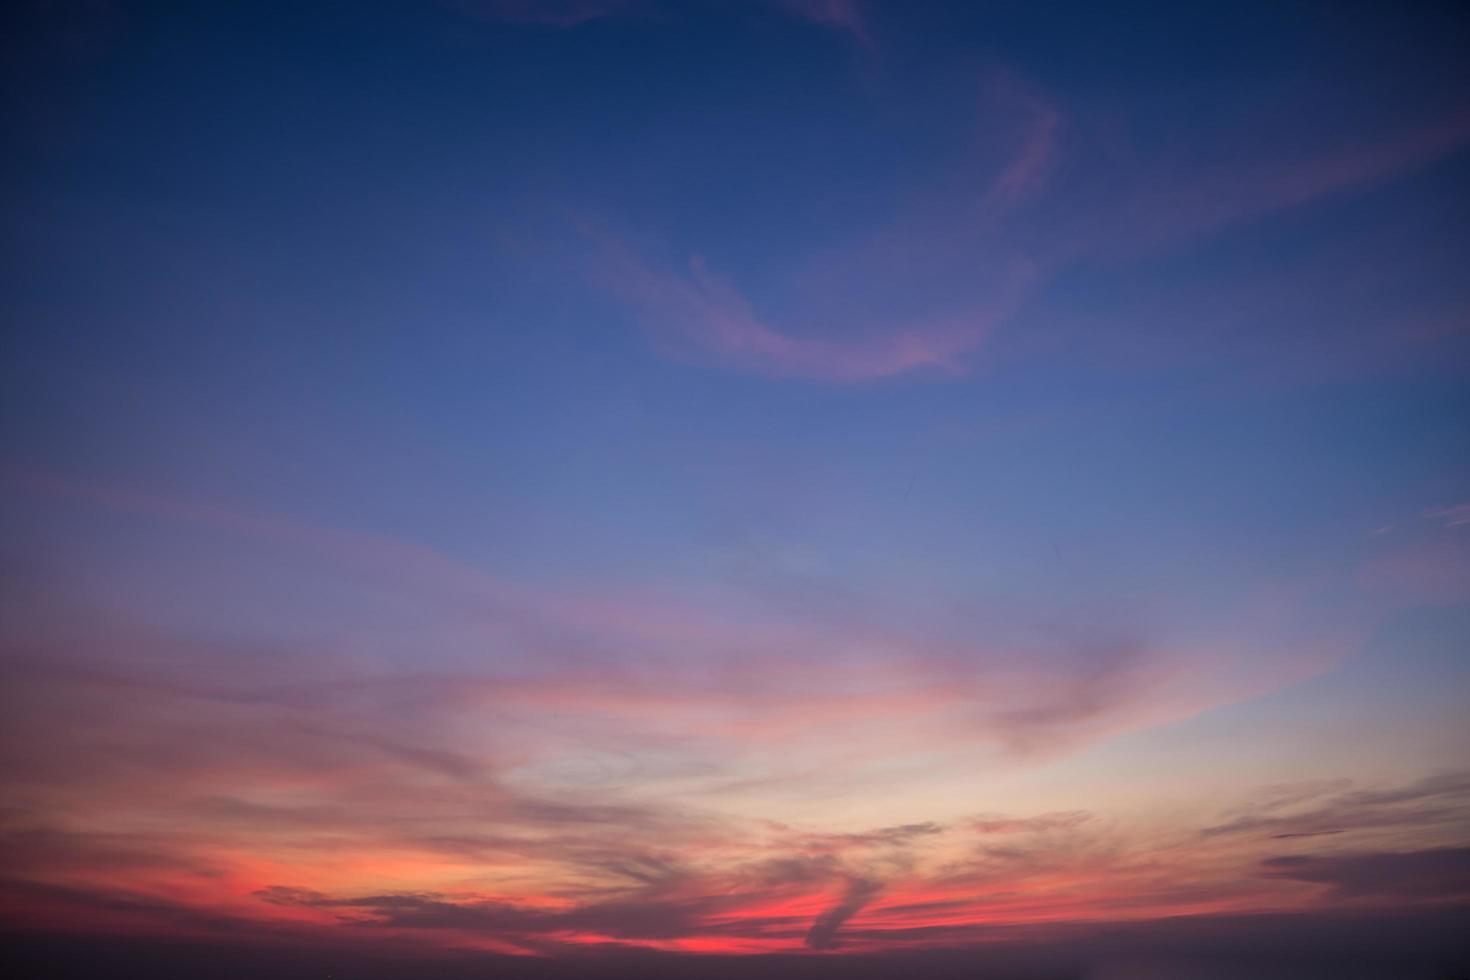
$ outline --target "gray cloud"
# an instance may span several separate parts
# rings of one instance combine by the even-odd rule
[[[1449,899],[1470,896],[1470,848],[1462,847],[1399,852],[1304,856],[1298,855],[1274,857],[1263,862],[1263,874],[1267,877],[1329,885],[1334,897],[1342,899],[1364,898]]]
[[[829,949],[837,945],[837,934],[843,924],[872,900],[882,889],[882,883],[871,879],[853,878],[849,882],[844,893],[837,903],[819,915],[812,924],[806,936],[806,945],[813,949]]]
[[[1438,774],[1399,788],[1343,792],[1321,799],[1326,792],[1347,785],[1342,781],[1309,784],[1294,792],[1287,790],[1267,797],[1255,805],[1237,810],[1233,820],[1204,828],[1200,833],[1206,837],[1241,834],[1255,834],[1280,839],[1334,835],[1352,831],[1399,827],[1464,824],[1470,817],[1470,772]],[[1321,801],[1305,810],[1291,811],[1292,806],[1314,800]]]

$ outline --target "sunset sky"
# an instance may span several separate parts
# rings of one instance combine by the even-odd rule
[[[0,925],[6,933],[559,957],[626,952],[840,956],[1044,940],[1071,930],[1194,917],[1463,913],[1470,904],[1470,78],[1464,7],[1426,3],[997,4],[842,0],[436,0],[177,4],[68,0],[17,4],[3,32],[3,449],[0,453]]]

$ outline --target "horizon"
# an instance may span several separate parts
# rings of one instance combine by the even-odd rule
[[[181,5],[151,0],[25,0],[4,15],[6,227],[0,744],[0,928],[36,975],[191,976],[209,962],[242,975],[404,975],[647,976],[992,975],[998,978],[1457,977],[1470,968],[1470,594],[1470,16],[1456,3],[985,4],[867,0],[451,0]]]

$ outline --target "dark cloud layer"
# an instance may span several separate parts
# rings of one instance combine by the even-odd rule
[[[1271,858],[1264,862],[1267,876],[1329,885],[1339,898],[1388,897],[1416,899],[1470,898],[1470,848],[1437,848],[1403,853],[1366,853],[1316,856],[1294,855]]]
[[[349,946],[293,942],[249,943],[226,939],[213,944],[150,939],[0,936],[24,977],[180,980],[208,976],[215,980],[318,980],[327,975],[361,980],[406,980],[430,976],[444,980],[614,980],[671,980],[698,977],[702,980],[816,980],[838,975],[848,980],[884,980],[904,976],[954,980],[1238,980],[1454,980],[1470,970],[1463,910],[1396,913],[1208,917],[1121,926],[1072,927],[961,948],[881,954],[843,954],[839,964],[830,955],[684,956],[611,948],[557,958],[496,956],[442,951],[428,954],[398,945],[362,939]]]
[[[837,934],[845,922],[861,909],[881,891],[882,883],[870,879],[856,878],[849,882],[840,900],[817,918],[806,935],[806,944],[814,949],[829,949],[837,944]]]

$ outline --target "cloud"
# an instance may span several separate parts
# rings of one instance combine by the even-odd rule
[[[985,192],[983,200],[988,206],[1010,210],[1042,191],[1057,162],[1058,153],[1067,118],[1051,99],[1013,72],[994,71],[987,90],[991,101],[1006,108],[1022,120],[1019,130],[1021,135],[1011,159],[995,177]]]
[[[100,934],[135,932],[147,935],[206,936],[238,935],[245,928],[263,938],[279,931],[271,924],[254,922],[232,910],[213,908],[191,895],[176,898],[153,895],[123,885],[77,885],[30,880],[14,877],[0,877],[0,921],[9,931],[18,930],[41,933],[59,930]]]
[[[1203,836],[1247,834],[1263,835],[1279,839],[1339,834],[1344,832],[1402,827],[1453,826],[1470,819],[1470,773],[1447,773],[1430,776],[1396,789],[1339,791],[1344,785],[1343,780],[1307,783],[1296,790],[1277,791],[1240,810],[1234,819],[1202,829]],[[1305,809],[1290,809],[1303,803],[1312,804]]]
[[[1273,124],[1268,114],[1251,118],[1255,139],[1242,131],[1234,145],[1209,144],[1195,162],[1147,163],[1122,178],[1128,189],[1114,202],[1095,202],[1088,210],[1093,231],[1078,240],[1085,251],[1107,250],[1117,255],[1174,247],[1336,195],[1360,191],[1419,169],[1470,145],[1470,112],[1460,110],[1379,127],[1367,137],[1362,126],[1343,138],[1306,145],[1288,131],[1268,147],[1259,141],[1260,132]]]
[[[820,611],[734,617],[703,607],[616,593],[567,596],[506,582],[420,547],[165,497],[40,479],[33,484],[50,496],[145,519],[247,540],[275,567],[312,568],[317,579],[363,595],[364,625],[410,649],[437,649],[442,629],[469,630],[492,655],[430,669],[423,658],[383,661],[378,636],[364,657],[350,637],[327,644],[332,651],[228,645],[105,615],[83,604],[28,602],[11,621],[3,664],[9,683],[11,744],[42,748],[0,754],[12,777],[64,783],[90,779],[94,789],[189,786],[191,803],[232,821],[328,820],[361,800],[336,798],[366,780],[413,798],[429,787],[450,806],[468,801],[518,825],[546,828],[580,823],[692,830],[693,816],[620,798],[637,781],[675,783],[695,801],[771,788],[855,787],[907,752],[961,754],[983,746],[1017,757],[1062,753],[1120,732],[1187,715],[1236,693],[1211,679],[1211,658],[1137,642],[1032,632],[1023,649],[1013,649],[996,623],[900,630]],[[280,779],[316,789],[290,805],[256,788]],[[467,840],[471,829],[454,824],[424,829],[424,838]],[[569,778],[589,752],[599,760],[596,779]],[[407,625],[380,597],[414,600]]]
[[[1093,818],[1093,814],[1085,811],[1065,811],[1024,818],[1019,818],[996,815],[984,815],[973,818],[970,822],[971,827],[979,834],[1004,834],[1027,833],[1073,829]]]
[[[344,924],[386,930],[442,930],[489,937],[532,950],[542,943],[587,939],[674,942],[700,937],[728,937],[732,940],[794,942],[800,937],[804,918],[781,910],[783,901],[809,894],[815,899],[839,872],[835,862],[807,860],[802,871],[794,871],[798,859],[725,869],[688,867],[643,855],[625,855],[605,861],[599,868],[623,880],[618,886],[586,888],[559,896],[553,904],[542,899],[520,902],[435,892],[385,894],[343,897],[294,886],[271,886],[255,892],[258,900],[274,905],[332,911]]]
[[[150,545],[175,524],[190,547],[246,539],[275,567],[303,567],[352,596],[412,596],[410,623],[384,610],[394,658],[326,630],[311,643],[226,642],[100,610],[44,580],[7,593],[0,701],[0,831],[17,877],[54,891],[43,916],[64,923],[69,895],[105,895],[130,905],[105,915],[166,933],[176,920],[150,903],[162,897],[220,918],[333,934],[358,930],[440,945],[486,941],[525,951],[559,943],[627,943],[665,948],[785,949],[812,941],[851,949],[913,942],[974,921],[1023,923],[1063,914],[1145,916],[1167,907],[1217,912],[1226,901],[1259,901],[1270,882],[1201,876],[1182,889],[1167,874],[1207,865],[1198,853],[1114,840],[1108,822],[1075,810],[1011,814],[909,813],[869,825],[815,826],[772,821],[791,799],[880,800],[957,763],[1011,765],[1028,754],[1061,752],[1207,704],[1187,684],[1175,689],[1185,652],[1100,630],[1009,631],[993,622],[901,629],[847,614],[741,614],[614,590],[562,594],[504,582],[425,549],[182,500],[39,480],[48,498],[140,521]],[[487,629],[481,655],[451,664],[416,654],[437,649],[445,622]],[[1231,819],[1284,819],[1327,798],[1295,789]],[[1427,808],[1378,789],[1346,800],[1359,809]],[[1266,835],[1318,829],[1311,822],[1268,826]],[[1409,795],[1449,794],[1455,787],[1427,782]],[[589,758],[597,779],[567,777]],[[506,655],[510,635],[525,654]]]
[[[347,923],[389,929],[435,929],[482,934],[531,948],[543,940],[564,941],[578,934],[641,941],[672,941],[694,936],[724,936],[754,941],[794,942],[804,935],[811,948],[833,948],[841,925],[882,890],[875,870],[909,868],[896,854],[919,839],[944,833],[944,828],[930,822],[843,835],[780,835],[766,845],[788,853],[769,859],[687,863],[662,855],[630,851],[626,845],[613,844],[605,855],[586,855],[578,863],[605,883],[564,892],[553,906],[432,892],[339,897],[309,888],[274,885],[256,891],[257,899],[272,905],[333,911]],[[839,899],[812,919],[798,911],[824,898],[834,882],[843,885]]]
[[[682,261],[654,261],[624,238],[583,218],[578,226],[596,252],[590,262],[593,281],[624,303],[666,357],[778,378],[857,384],[914,373],[953,377],[968,372],[972,356],[998,327],[1014,315],[1043,279],[1046,271],[1010,233],[1009,220],[1042,190],[1053,167],[1065,117],[1038,88],[1005,71],[992,71],[980,87],[974,145],[949,174],[900,208],[890,225],[833,245],[797,263],[771,291],[788,297],[776,309],[766,309],[698,253]]]
[[[1376,534],[1357,570],[1358,584],[1366,591],[1395,604],[1408,605],[1454,605],[1470,601],[1470,537],[1462,532],[1470,523],[1470,503],[1427,508],[1419,514],[1419,520],[1402,523],[1393,535]]]
[[[1328,795],[1339,794],[1351,788],[1351,780],[1339,779],[1306,780],[1268,785],[1258,790],[1247,803],[1236,809],[1240,812],[1259,814],[1276,811]]]
[[[807,835],[801,839],[810,846],[821,848],[882,845],[905,845],[924,838],[944,833],[947,828],[942,824],[932,821],[878,828],[870,831],[853,833],[834,833]]]
[[[435,947],[487,944],[496,949],[545,952],[577,945],[616,942],[670,949],[782,950],[804,942],[812,949],[863,949],[965,943],[1047,923],[1093,920],[1143,921],[1160,914],[1211,913],[1271,901],[1269,889],[1286,880],[1331,885],[1328,897],[1400,901],[1458,894],[1465,848],[1422,850],[1415,858],[1266,856],[1256,878],[1222,876],[1234,851],[1200,850],[1186,839],[1128,838],[1073,812],[975,819],[982,837],[1005,836],[1006,844],[981,843],[961,864],[949,863],[950,844],[966,846],[969,827],[926,822],[835,835],[727,821],[704,837],[685,837],[627,822],[541,829],[475,806],[470,828],[492,819],[498,833],[452,841],[435,840],[429,831],[443,816],[423,799],[397,823],[384,808],[402,789],[387,787],[383,799],[361,800],[374,814],[316,814],[280,825],[281,835],[256,821],[239,840],[209,811],[179,811],[188,828],[134,844],[89,834],[32,834],[15,838],[43,842],[41,857],[13,871],[42,879],[18,883],[11,893],[45,897],[32,914],[54,921],[125,921],[142,931],[285,930],[303,936],[383,936]],[[374,890],[272,882],[245,887],[250,879],[285,871],[317,880],[332,866],[365,861],[378,879],[388,874],[381,860],[413,853],[415,868],[462,879],[470,867],[495,888]],[[240,864],[251,848],[295,840],[299,857],[241,876]],[[1434,789],[1420,785],[1358,792],[1359,803],[1384,807],[1417,799]],[[176,859],[202,844],[215,856],[215,868],[193,867]],[[73,878],[92,855],[125,854]],[[186,884],[203,871],[203,890]],[[152,850],[170,860],[150,862]]]
[[[1423,516],[1427,519],[1437,521],[1445,527],[1458,527],[1470,525],[1470,503],[1463,503],[1454,505],[1426,510]]]
[[[1266,877],[1329,885],[1334,897],[1341,899],[1369,898],[1446,899],[1470,897],[1470,848],[1461,847],[1405,852],[1274,857],[1263,862]]]
[[[897,376],[955,377],[970,372],[976,354],[1059,274],[1071,269],[1182,247],[1279,212],[1397,178],[1470,143],[1470,116],[1450,114],[1328,146],[1232,150],[1228,168],[1208,156],[1192,162],[1098,159],[1094,179],[1057,182],[1069,164],[1099,153],[1095,135],[1033,84],[1012,72],[993,70],[982,85],[974,147],[951,176],[937,178],[899,207],[889,225],[794,261],[784,280],[743,288],[698,253],[679,261],[656,261],[621,237],[582,222],[583,230],[597,247],[592,279],[624,304],[662,352],[673,359],[778,378],[859,384]],[[1269,362],[1278,366],[1287,345],[1298,342],[1312,349],[1286,358],[1319,364],[1320,340],[1297,337],[1271,344]],[[1376,338],[1367,339],[1376,366],[1399,357]],[[1076,342],[1119,344],[1119,335],[1089,325],[1094,337]],[[1171,335],[1158,338],[1157,345],[1179,344],[1176,315],[1169,315]],[[1010,355],[1045,339],[1014,336]],[[1237,333],[1240,303],[1221,303]],[[945,296],[948,308],[927,308],[922,297]],[[1120,338],[1148,347],[1150,337]]]
[[[856,0],[770,0],[779,8],[794,16],[850,35],[869,49],[874,46],[862,5]]]
[[[13,875],[39,871],[76,870],[120,872],[154,869],[180,870],[202,875],[212,874],[217,870],[180,852],[168,835],[100,831],[84,832],[25,822],[24,818],[11,817],[6,823],[19,819],[22,825],[0,828],[0,866]]]
[[[756,311],[748,299],[724,279],[709,270],[703,257],[691,257],[685,272],[653,268],[627,245],[603,236],[597,278],[633,308],[640,321],[664,352],[678,359],[704,361],[772,377],[842,382],[867,382],[924,369],[952,374],[963,371],[962,356],[972,351],[992,328],[1013,312],[1034,276],[1024,264],[1015,264],[1005,273],[1000,290],[987,304],[945,317],[865,330],[842,324],[830,325],[814,336],[777,328]]]
[[[288,942],[264,942],[254,934],[191,942],[132,937],[8,936],[7,953],[25,976],[95,977],[100,962],[119,975],[182,980],[203,975],[296,977],[357,976],[395,980],[422,977],[427,971],[442,980],[608,980],[632,977],[668,980],[696,975],[714,980],[824,980],[836,971],[853,980],[916,976],[943,980],[1121,980],[1232,980],[1247,977],[1271,980],[1444,980],[1447,965],[1464,963],[1463,916],[1436,907],[1403,912],[1338,910],[1330,914],[1182,917],[1121,928],[1107,923],[1006,932],[975,925],[946,930],[966,941],[951,948],[845,953],[836,968],[830,957],[801,954],[736,956],[700,952],[656,953],[603,944],[591,956],[549,945],[542,951],[562,953],[564,957],[499,955],[476,948],[443,951],[377,940],[361,931],[336,942],[293,935]]]
[[[1397,313],[1391,323],[1341,287],[1347,273],[1334,269],[1303,291],[1298,268],[1273,297],[1232,295],[1201,305],[1197,286],[1182,292],[1186,310],[1169,307],[1151,289],[1148,308],[1122,312],[1123,326],[1082,315],[1074,337],[1056,319],[1017,326],[1059,276],[1195,246],[1224,232],[1335,196],[1359,192],[1412,173],[1470,145],[1470,114],[1415,115],[1402,122],[1357,124],[1347,135],[1260,137],[1288,126],[1265,111],[1219,144],[1203,137],[1190,153],[1112,152],[1095,121],[1013,72],[993,68],[984,76],[969,153],[894,204],[888,223],[789,259],[784,270],[754,281],[687,246],[668,259],[622,235],[592,231],[598,249],[590,278],[625,307],[665,357],[773,378],[855,384],[902,376],[940,380],[968,375],[984,352],[995,360],[1083,351],[1089,367],[1142,359],[1176,364],[1181,356],[1214,363],[1246,357],[1256,374],[1313,378],[1423,364],[1425,342],[1452,332],[1406,327]],[[1265,336],[1240,340],[1248,322],[1275,315],[1282,321]],[[1463,321],[1462,309],[1415,314],[1431,323]],[[1229,348],[1217,354],[1211,331],[1230,335]],[[1322,311],[1341,294],[1343,308]],[[1331,333],[1319,328],[1325,318],[1337,324]]]
[[[437,893],[372,895],[346,898],[332,897],[306,889],[273,886],[257,893],[262,900],[273,904],[337,910],[348,916],[348,921],[399,929],[449,930],[492,935],[515,942],[579,932],[626,939],[674,939],[700,931],[700,914],[721,905],[721,898],[714,896],[680,899],[625,898],[558,909],[480,900],[458,899]]]
[[[837,934],[844,924],[874,898],[882,889],[882,883],[868,879],[855,878],[849,881],[840,899],[813,922],[807,934],[805,942],[808,947],[819,950],[831,949],[838,945]]]

